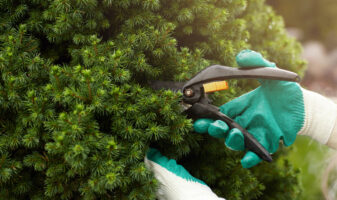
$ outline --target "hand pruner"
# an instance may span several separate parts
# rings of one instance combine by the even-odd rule
[[[225,80],[232,79],[265,79],[298,82],[301,80],[296,73],[277,68],[261,67],[254,67],[236,68],[218,65],[213,65],[208,67],[196,74],[196,75],[186,82],[154,81],[150,84],[153,89],[169,89],[177,91],[181,91],[183,95],[182,102],[184,105],[184,113],[189,117],[193,119],[204,118],[210,118],[214,120],[221,120],[227,123],[227,124],[231,129],[236,128],[242,132],[244,136],[244,140],[245,148],[257,154],[262,159],[271,163],[272,159],[270,154],[246,129],[242,127],[232,119],[226,115],[220,112],[219,108],[211,104],[206,94],[209,93],[229,88]]]

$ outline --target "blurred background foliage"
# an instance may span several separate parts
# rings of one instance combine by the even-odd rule
[[[322,94],[331,98],[336,102],[337,80],[337,24],[336,18],[337,18],[337,0],[299,0],[295,1],[289,0],[267,0],[267,3],[273,7],[279,15],[283,16],[285,24],[288,30],[289,34],[297,38],[303,45],[303,56],[308,62],[308,69],[305,77],[302,83],[304,87]],[[285,157],[296,167],[300,169],[300,178],[303,189],[300,199],[307,200],[336,199],[337,187],[336,165],[334,165],[336,158],[335,151],[308,138],[304,137],[298,137],[291,150]],[[325,194],[323,194],[322,190],[325,190]],[[324,185],[325,181],[328,184]]]
[[[325,199],[321,189],[322,178],[328,164],[333,153],[333,151],[326,146],[320,144],[308,137],[300,136],[296,140],[292,146],[290,151],[283,158],[288,160],[294,167],[300,169],[299,179],[302,186],[303,190],[298,200],[316,200]],[[280,159],[279,162],[282,165],[285,160]]]
[[[297,1],[289,0],[267,0],[267,3],[274,7],[278,14],[283,15],[287,27],[294,27],[298,28],[302,30],[303,36],[302,41],[314,40],[318,40],[324,43],[324,45],[330,49],[336,47],[337,43],[337,39],[336,35],[337,31],[337,24],[336,20],[337,14],[337,0],[295,0]]]

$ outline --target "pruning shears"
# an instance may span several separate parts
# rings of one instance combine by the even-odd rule
[[[228,87],[226,80],[231,79],[261,79],[276,80],[296,82],[300,82],[300,77],[295,73],[277,68],[259,67],[254,67],[236,68],[218,65],[212,65],[197,73],[196,75],[186,82],[156,81],[151,82],[151,87],[156,90],[165,89],[169,89],[175,91],[180,91],[183,95],[181,104],[182,103],[184,110],[183,112],[189,117],[193,119],[204,118],[210,118],[214,120],[221,120],[227,123],[231,129],[236,128],[242,132],[244,136],[244,140],[245,148],[257,154],[262,159],[271,163],[272,159],[270,154],[246,129],[242,127],[232,119],[226,115],[220,112],[219,108],[211,104],[211,102],[205,94],[227,89]]]

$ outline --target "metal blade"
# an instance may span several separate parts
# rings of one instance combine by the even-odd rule
[[[182,92],[182,89],[185,83],[186,82],[182,82],[166,81],[154,81],[150,82],[150,87],[155,90],[162,90],[160,89],[170,90],[176,92]]]
[[[185,83],[186,82],[182,82],[166,81],[153,81],[149,84],[151,88],[155,90],[159,90],[163,89],[166,90],[170,90],[174,92],[182,92],[182,88]],[[179,105],[180,103],[180,110],[182,113],[184,112],[192,106],[189,104],[184,103],[182,99],[181,98]]]
[[[186,88],[201,83],[206,83],[216,81],[221,81],[231,79],[243,79],[241,78],[247,79],[251,78],[256,79],[261,79],[276,80],[287,81],[300,82],[300,77],[296,73],[289,71],[277,68],[262,67],[236,68],[226,66],[216,65],[208,67],[201,71],[188,81],[184,87]]]

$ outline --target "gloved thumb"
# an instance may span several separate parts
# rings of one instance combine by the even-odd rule
[[[252,50],[246,49],[247,50],[242,50],[241,52],[237,54],[236,59],[237,64],[241,67],[276,67],[276,64],[265,59],[261,54],[257,52]]]
[[[276,64],[265,59],[260,53],[248,49],[246,50],[242,50],[238,55],[237,53],[236,60],[237,64],[241,67],[269,67],[276,68]],[[259,82],[262,84],[267,83],[265,82],[269,80],[259,79]]]

